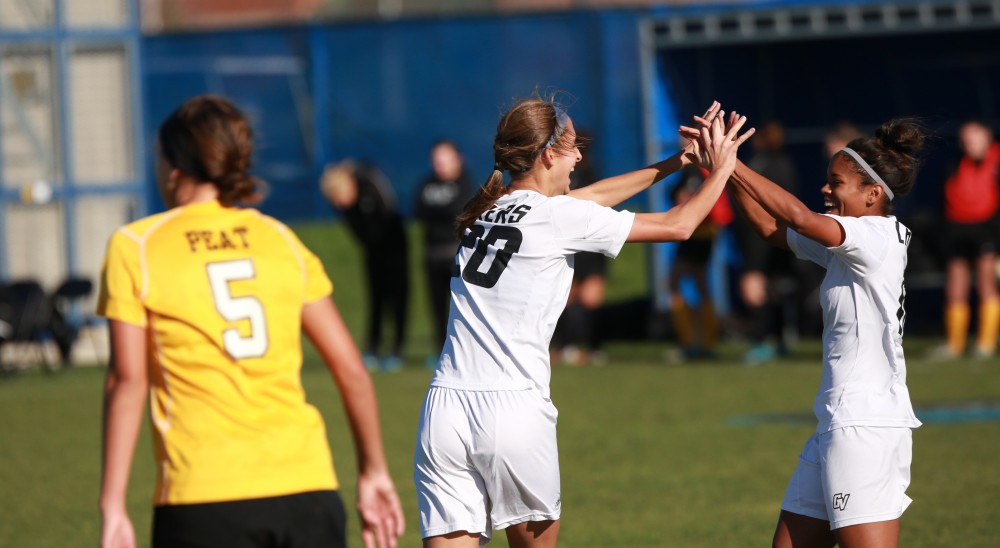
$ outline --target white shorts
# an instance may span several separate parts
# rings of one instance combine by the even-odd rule
[[[781,508],[789,512],[828,521],[832,530],[852,525],[898,519],[912,501],[905,492],[910,482],[910,468],[912,457],[912,431],[908,428],[859,426],[842,428],[811,436],[804,446],[795,471],[788,485]]]
[[[436,387],[431,387],[424,401],[414,458],[414,477],[420,514],[421,533],[423,538],[461,531],[480,534],[480,545],[488,543],[494,529],[502,529],[521,522],[559,520],[561,506],[558,455],[556,440],[557,411],[552,403],[534,390],[514,391],[470,391]]]

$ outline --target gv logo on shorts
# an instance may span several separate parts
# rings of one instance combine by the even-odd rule
[[[846,508],[850,494],[839,493],[834,495],[833,500],[833,509],[843,511],[847,509]]]

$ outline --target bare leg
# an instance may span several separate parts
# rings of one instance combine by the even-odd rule
[[[900,527],[899,519],[887,521],[861,524],[841,528],[834,531],[838,544],[842,548],[893,548],[898,547]]]
[[[694,327],[692,319],[692,312],[680,291],[680,282],[684,277],[693,273],[688,262],[683,260],[676,260],[673,264],[669,280],[669,287],[671,294],[671,313],[677,341],[686,353],[690,352],[693,348],[695,337]]]
[[[598,350],[600,342],[594,329],[598,309],[603,305],[605,296],[606,282],[604,277],[599,275],[591,275],[582,280],[579,284],[579,302],[583,308],[581,331],[582,346],[581,362],[589,364],[592,351]]]
[[[526,522],[510,526],[506,530],[509,548],[555,548],[560,526],[559,520],[550,520],[548,521],[536,521]]]
[[[458,531],[442,535],[434,536],[423,539],[423,544],[424,548],[478,548],[480,535],[477,533],[469,533],[465,531]]]
[[[947,343],[952,356],[959,356],[964,352],[969,322],[969,311],[968,296],[969,298],[971,272],[969,262],[960,258],[953,258],[948,263],[946,269],[946,298],[945,321]]]
[[[976,264],[977,291],[979,296],[979,326],[977,340],[977,351],[979,356],[984,357],[993,355],[997,346],[998,335],[1000,335],[1000,300],[997,295],[997,280],[996,265],[997,257],[995,253],[988,253],[979,257]]]
[[[772,548],[832,548],[837,543],[833,533],[830,529],[828,521],[809,517],[782,510],[778,522],[772,543]]]
[[[992,298],[997,296],[997,274],[996,267],[997,257],[996,253],[987,253],[980,256],[976,262],[977,291],[979,295],[980,299]]]
[[[711,355],[715,346],[717,334],[717,320],[712,299],[709,288],[706,265],[700,264],[695,267],[694,273],[695,281],[699,292],[700,298],[699,314],[700,326],[699,330],[702,348]]]
[[[967,302],[969,297],[971,274],[972,276],[970,265],[967,260],[960,258],[954,258],[949,260],[946,266],[946,301],[950,303],[953,302]]]

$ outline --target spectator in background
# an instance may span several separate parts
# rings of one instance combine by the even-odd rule
[[[472,185],[464,166],[462,154],[455,143],[446,139],[435,142],[430,152],[432,171],[421,184],[415,208],[415,217],[424,224],[424,262],[429,290],[428,294],[434,327],[434,353],[426,360],[429,368],[437,367],[437,360],[446,337],[450,294],[450,284],[457,246],[459,241],[455,233],[456,218],[472,195]]]
[[[979,301],[978,334],[974,354],[979,357],[989,357],[995,353],[1000,325],[1000,299],[997,292],[996,266],[997,254],[997,214],[1000,207],[1000,143],[995,142],[990,128],[978,121],[968,121],[959,130],[959,142],[963,155],[945,183],[945,211],[947,246],[949,256],[946,268],[946,299],[945,322],[947,342],[946,355],[952,358],[964,354],[970,317],[969,294],[974,265]]]
[[[340,210],[363,251],[369,302],[369,318],[364,360],[368,370],[398,371],[402,366],[401,352],[405,339],[409,292],[408,246],[402,218],[396,207],[396,197],[387,179],[376,167],[349,161],[327,167],[322,177],[321,186],[323,193],[335,208]],[[387,310],[391,312],[395,327],[394,336],[388,355],[380,359],[382,335],[383,315]]]
[[[852,141],[863,136],[854,124],[846,121],[840,121],[832,126],[827,132],[824,137],[824,154],[827,159],[830,159]]]
[[[579,252],[574,255],[573,279],[567,305],[557,325],[553,339],[556,350],[555,361],[561,361],[569,365],[580,366],[590,363],[600,364],[607,360],[599,349],[600,341],[595,330],[596,317],[599,309],[604,303],[606,290],[607,257],[601,253],[589,252]],[[597,170],[590,159],[593,155],[585,155],[570,174],[570,190],[582,188],[598,180]],[[582,129],[577,135],[581,144],[589,144],[592,140],[591,135]]]
[[[738,238],[744,261],[744,269],[739,281],[739,291],[748,313],[750,346],[743,359],[749,366],[771,361],[777,355],[786,355],[788,348],[784,326],[794,319],[785,316],[797,307],[795,293],[796,280],[790,254],[782,252],[755,235],[753,228],[743,213],[738,216]],[[778,121],[769,121],[762,125],[752,139],[755,153],[747,166],[792,194],[797,194],[797,173],[793,160],[784,148],[784,128]]]
[[[671,313],[677,339],[685,359],[713,358],[718,326],[715,310],[708,284],[707,270],[716,238],[725,226],[732,222],[734,216],[727,194],[723,191],[707,216],[694,231],[690,238],[679,242],[669,275],[669,285],[671,297]],[[681,171],[681,181],[672,189],[671,198],[675,207],[686,203],[701,186],[708,173],[690,164]],[[681,291],[681,281],[690,276],[696,285],[699,295],[697,332],[693,320],[693,311]]]

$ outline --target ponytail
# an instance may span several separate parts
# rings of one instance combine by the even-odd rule
[[[217,187],[219,202],[227,206],[237,203],[253,204],[261,200],[266,189],[263,182],[249,174],[253,153],[253,133],[247,117],[234,105],[224,98],[208,95],[203,95],[189,99],[168,117],[161,125],[158,132],[159,147],[167,164],[201,183],[210,183]]]
[[[459,239],[463,237],[466,229],[470,228],[480,216],[494,205],[497,200],[505,194],[507,189],[504,183],[503,172],[497,168],[492,173],[488,180],[468,203],[462,213],[456,217],[456,232]]]
[[[456,217],[456,233],[461,240],[466,230],[500,198],[506,194],[507,188],[504,182],[504,171],[508,172],[515,181],[533,169],[544,150],[551,148],[563,153],[571,153],[577,146],[576,133],[564,131],[570,120],[564,108],[555,103],[555,98],[543,99],[537,97],[520,100],[500,117],[493,144],[494,160],[494,169],[489,179],[467,204],[463,212]]]

